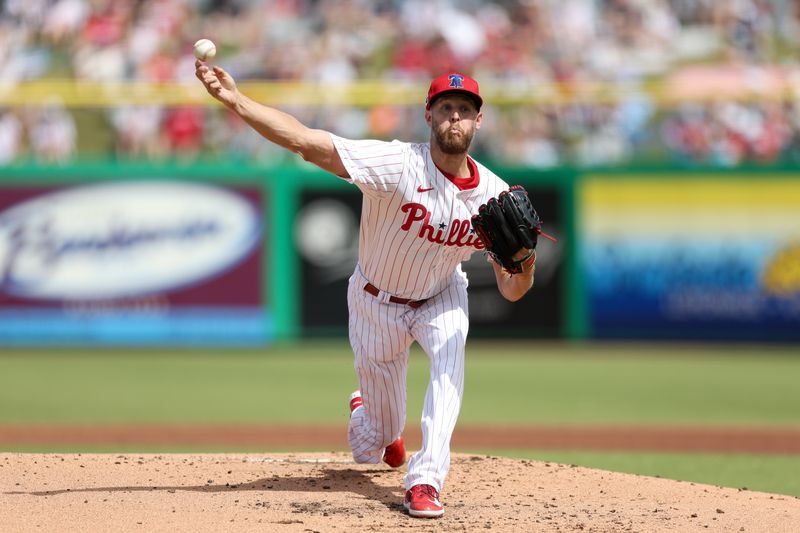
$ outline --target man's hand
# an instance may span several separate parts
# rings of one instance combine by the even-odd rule
[[[530,290],[534,282],[536,255],[535,250],[531,250],[523,248],[514,254],[514,261],[521,261],[520,265],[521,271],[514,275],[510,273],[499,263],[493,258],[491,254],[487,254],[487,261],[492,265],[495,275],[498,288],[503,297],[512,302],[519,300]]]
[[[555,241],[541,230],[541,221],[532,204],[526,190],[518,185],[514,185],[494,198],[490,198],[485,204],[481,205],[471,219],[473,229],[480,239],[488,253],[510,274],[518,274],[523,272],[522,263],[532,256],[531,252],[536,248],[539,234]]]
[[[221,68],[217,66],[210,67],[203,61],[198,60],[195,62],[196,72],[196,77],[202,82],[209,94],[229,108],[233,109],[239,101],[240,94],[237,88],[233,77]]]
[[[535,249],[521,248],[513,254],[512,259],[513,261],[522,263],[523,270],[524,272],[524,263],[528,262],[535,253]],[[535,263],[535,256],[533,262]]]

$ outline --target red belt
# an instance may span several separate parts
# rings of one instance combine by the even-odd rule
[[[405,305],[407,305],[412,308],[417,308],[424,304],[428,299],[420,300],[414,300],[396,297],[397,296],[390,296],[389,299],[390,302]],[[370,294],[376,297],[380,295],[380,290],[369,282],[364,286],[364,290]]]

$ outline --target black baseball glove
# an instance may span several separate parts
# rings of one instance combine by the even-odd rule
[[[492,258],[511,274],[522,273],[522,263],[529,259],[534,252],[540,234],[550,239],[555,240],[541,231],[542,223],[530,200],[528,193],[522,186],[516,185],[479,207],[478,213],[472,216],[472,226]],[[523,249],[528,251],[525,257],[515,260],[513,256]]]

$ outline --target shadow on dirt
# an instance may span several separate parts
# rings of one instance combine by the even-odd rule
[[[282,477],[274,476],[243,483],[214,484],[212,480],[203,485],[147,486],[114,486],[83,488],[75,488],[30,492],[8,492],[4,494],[28,494],[38,496],[52,496],[75,493],[122,492],[145,492],[164,491],[170,493],[182,491],[214,493],[223,492],[251,491],[272,492],[348,492],[362,496],[366,499],[378,502],[393,510],[401,507],[402,495],[401,488],[393,489],[376,484],[374,479],[393,472],[386,470],[366,470],[324,468],[319,476]]]

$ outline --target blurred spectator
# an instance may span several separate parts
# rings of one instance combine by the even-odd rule
[[[21,149],[22,137],[22,123],[13,111],[3,110],[0,114],[0,165],[12,163],[18,157]]]
[[[172,153],[183,158],[198,154],[202,147],[204,120],[204,112],[202,108],[183,106],[168,109],[165,115],[163,123],[163,131],[166,143]]]
[[[796,82],[800,68],[797,60],[800,7],[790,0],[311,0],[8,0],[0,4],[0,78],[5,82],[63,77],[106,82],[193,82],[191,44],[199,37],[211,37],[218,45],[221,61],[240,80],[294,81],[327,84],[330,95],[337,86],[362,79],[409,80],[423,85],[442,70],[457,69],[476,75],[484,87],[502,87],[509,102],[536,96],[546,103],[520,106],[495,101],[496,115],[475,141],[480,152],[502,162],[545,168],[561,165],[614,165],[653,160],[724,166],[800,159],[800,117],[793,93],[746,101],[729,93],[736,84],[757,92]],[[255,161],[287,160],[260,145],[259,139],[230,121],[227,134],[218,139],[203,127],[208,120],[229,120],[214,107],[125,106],[106,111],[117,156],[157,161],[177,156],[187,160],[210,154]],[[60,163],[85,154],[75,153],[76,139],[101,134],[91,128],[78,131],[68,109],[48,109],[36,114],[29,127],[14,112],[0,114],[0,163],[19,159],[27,146],[34,157]],[[380,106],[370,109],[320,106],[299,111],[311,126],[328,126],[345,135],[424,139],[425,126],[420,108]],[[710,82],[726,89],[715,102],[692,95]],[[611,84],[616,90],[606,95],[591,89],[598,83]],[[683,76],[694,64],[698,71]]]
[[[167,152],[167,148],[161,141],[159,135],[163,110],[157,106],[121,106],[111,110],[111,122],[116,133],[115,138],[116,153],[123,158],[137,158],[143,160],[157,160],[164,157]]]
[[[73,117],[59,104],[50,104],[33,112],[33,118],[30,128],[30,144],[33,157],[37,160],[45,163],[62,164],[67,162],[74,157],[77,143],[77,131]]]

